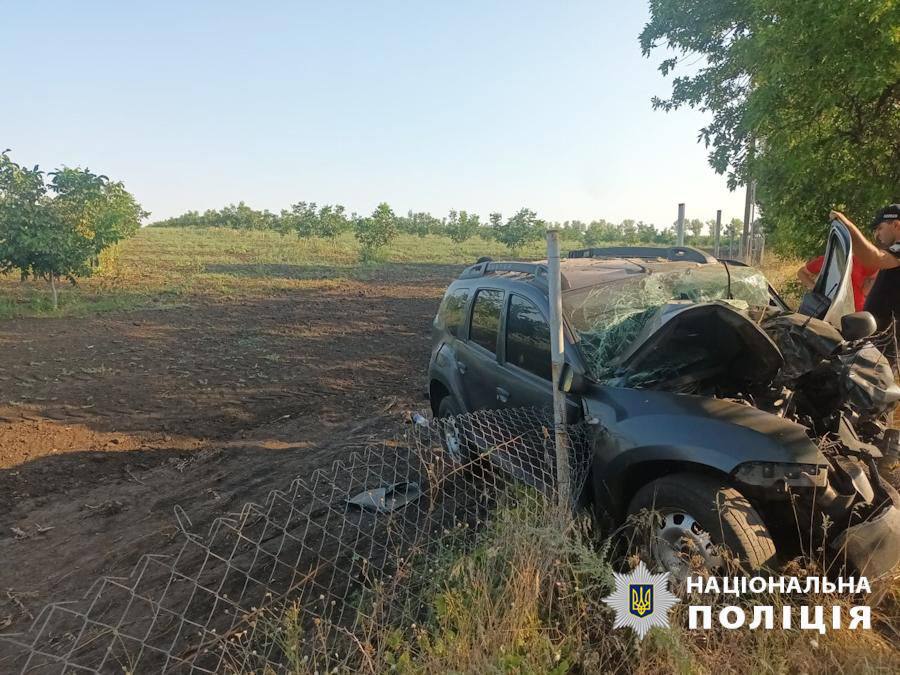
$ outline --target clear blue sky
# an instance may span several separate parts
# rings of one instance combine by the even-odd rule
[[[299,200],[345,204],[348,209],[366,213],[384,199],[399,213],[412,208],[443,216],[450,208],[509,214],[525,204],[547,219],[635,218],[666,226],[675,219],[678,201],[686,201],[688,217],[712,218],[719,207],[727,219],[742,215],[742,194],[728,192],[724,179],[707,166],[705,149],[695,141],[704,116],[690,110],[667,114],[651,110],[650,96],[669,92],[670,83],[655,70],[663,55],[642,58],[637,37],[648,15],[645,1],[525,2],[361,2],[91,2],[8,2],[3,9],[0,140],[18,162],[50,169],[60,165],[85,166],[123,181],[155,219],[243,200],[256,207],[277,210]]]

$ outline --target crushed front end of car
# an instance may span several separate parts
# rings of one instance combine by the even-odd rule
[[[897,459],[898,432],[888,426],[900,395],[890,364],[870,338],[847,340],[831,323],[773,306],[764,275],[753,269],[706,265],[655,272],[622,284],[584,290],[564,303],[596,380],[610,386],[660,391],[721,400],[747,406],[803,427],[810,441],[820,450],[818,463],[746,461],[732,472],[731,481],[765,514],[770,527],[798,544],[797,552],[828,566],[845,566],[874,577],[900,564],[900,496],[880,472]]]

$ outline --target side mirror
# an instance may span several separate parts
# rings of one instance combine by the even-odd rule
[[[559,386],[560,390],[566,393],[573,394],[579,394],[584,392],[587,388],[586,381],[583,374],[569,363],[564,363],[560,377]]]
[[[841,332],[845,340],[853,341],[866,338],[874,334],[877,330],[877,324],[872,314],[866,311],[862,311],[844,315],[841,319]]]

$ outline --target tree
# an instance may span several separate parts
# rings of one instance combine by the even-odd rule
[[[602,219],[592,221],[587,227],[582,238],[585,245],[589,247],[594,247],[601,243],[621,240],[621,235],[620,230],[617,226]]]
[[[480,226],[479,217],[475,214],[469,214],[465,211],[459,211],[451,210],[448,216],[447,223],[445,229],[446,233],[454,243],[460,244],[476,234]]]
[[[423,238],[430,234],[436,234],[440,232],[441,226],[440,221],[429,213],[425,212],[418,212],[414,214],[410,212],[411,228],[412,232],[418,236]]]
[[[695,218],[685,221],[685,228],[687,232],[690,232],[691,237],[691,241],[693,244],[697,244],[702,234],[704,223],[699,219]]]
[[[0,272],[18,270],[23,280],[29,277],[42,278],[50,283],[54,310],[58,308],[58,283],[63,277],[74,284],[78,276],[89,276],[92,272],[91,264],[105,248],[137,232],[141,220],[148,215],[125,189],[123,184],[80,168],[63,168],[49,174],[51,180],[47,183],[43,172],[36,166],[31,169],[17,165],[4,150],[0,155]]]
[[[303,201],[291,205],[290,211],[282,211],[282,218],[287,222],[287,228],[296,232],[299,237],[304,238],[316,237],[320,236],[319,218],[317,206],[315,202],[308,203]]]
[[[662,230],[661,230],[656,238],[656,243],[673,246],[677,240],[675,228],[671,226]]]
[[[639,221],[636,226],[637,234],[637,240],[642,243],[652,243],[656,240],[657,234],[656,230],[652,224],[647,224],[642,221]]]
[[[537,214],[529,209],[523,208],[505,222],[494,226],[494,235],[497,240],[512,250],[517,250],[529,242],[540,239],[545,229],[545,223],[537,218]]]
[[[369,218],[360,218],[355,221],[354,226],[356,239],[361,243],[361,253],[363,260],[372,260],[379,250],[390,243],[397,236],[396,219],[395,214],[387,203],[381,202]]]
[[[858,221],[866,222],[878,207],[896,198],[900,177],[900,32],[900,4],[895,0],[823,0],[815,3],[782,0],[650,0],[651,17],[639,38],[645,56],[661,45],[676,50],[682,57],[665,58],[658,68],[667,76],[689,55],[701,56],[704,65],[674,79],[671,97],[652,101],[655,108],[670,110],[687,105],[713,114],[710,123],[700,130],[700,138],[710,147],[709,162],[719,173],[727,174],[732,189],[752,177],[757,181],[757,198],[762,208],[764,225],[782,251],[807,254],[822,248],[827,229],[824,224],[829,208],[837,205]]]
[[[722,231],[720,246],[729,246],[730,251],[732,247],[732,242],[738,242],[743,229],[743,221],[738,218],[732,218],[728,223],[723,225],[723,233]]]

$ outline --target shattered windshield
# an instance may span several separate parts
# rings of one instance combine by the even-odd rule
[[[610,362],[630,345],[651,318],[666,304],[675,301],[698,303],[728,299],[728,270],[731,277],[731,304],[739,308],[766,306],[769,302],[768,282],[762,273],[750,267],[729,267],[727,272],[724,265],[705,265],[686,269],[637,275],[624,280],[563,292],[563,311],[570,326],[577,334],[592,376],[599,381],[607,374]]]

